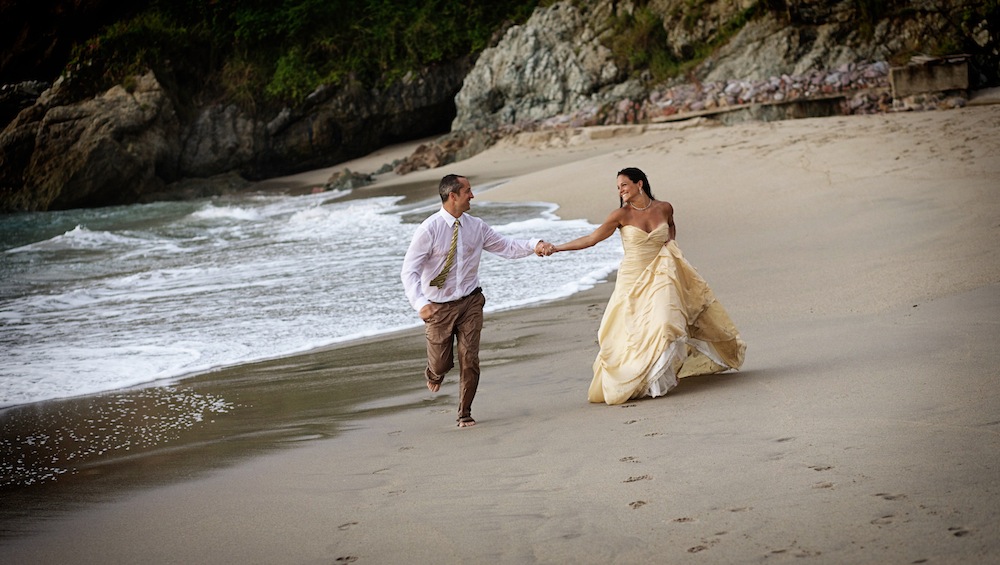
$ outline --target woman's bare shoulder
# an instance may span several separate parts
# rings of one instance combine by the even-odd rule
[[[614,221],[621,225],[623,218],[627,217],[626,216],[628,211],[626,205],[615,209],[610,212],[605,221],[606,223]]]

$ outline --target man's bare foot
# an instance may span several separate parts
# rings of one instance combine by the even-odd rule
[[[435,393],[439,391],[441,386],[440,383],[433,383],[429,381],[427,381],[427,387],[430,391]]]
[[[458,418],[458,427],[462,428],[467,427],[471,427],[476,424],[475,420],[470,416],[467,416]]]

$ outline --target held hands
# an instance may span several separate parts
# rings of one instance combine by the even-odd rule
[[[552,254],[557,252],[556,246],[552,244],[545,241],[540,241],[535,247],[535,254],[540,257],[544,256],[548,256]]]

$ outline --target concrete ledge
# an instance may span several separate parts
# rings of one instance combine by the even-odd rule
[[[816,117],[826,117],[845,114],[844,108],[847,98],[845,93],[831,95],[798,99],[790,101],[782,101],[725,106],[694,112],[688,112],[653,118],[651,123],[666,123],[704,117],[715,119],[727,125],[750,121],[761,121],[765,122]]]
[[[890,68],[889,80],[894,100],[917,94],[958,91],[967,92],[969,85],[969,68],[967,55],[958,55],[944,58],[916,58],[907,66]]]

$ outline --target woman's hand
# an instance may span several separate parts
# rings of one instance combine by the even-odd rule
[[[550,243],[544,241],[540,241],[535,248],[535,254],[538,256],[549,256],[557,251],[554,245]]]

